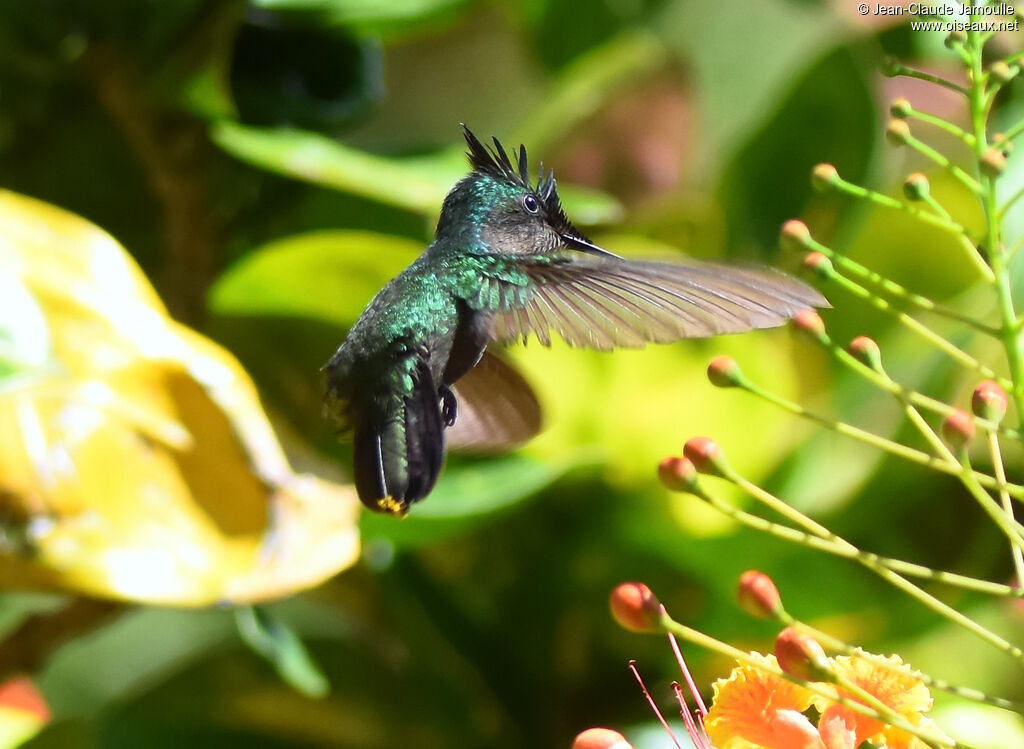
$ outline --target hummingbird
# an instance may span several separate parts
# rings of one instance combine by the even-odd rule
[[[434,239],[422,254],[374,297],[326,365],[325,411],[353,441],[354,479],[360,499],[371,510],[403,516],[435,486],[444,461],[446,444],[488,450],[524,442],[540,430],[540,406],[528,383],[492,346],[523,341],[533,336],[549,347],[553,333],[572,346],[606,350],[778,326],[801,310],[829,305],[816,290],[775,269],[690,261],[675,263],[628,260],[596,245],[571,224],[560,203],[553,171],[540,166],[537,182],[531,182],[525,145],[510,154],[495,137],[487,147],[463,124],[472,171],[452,188],[444,200]]]

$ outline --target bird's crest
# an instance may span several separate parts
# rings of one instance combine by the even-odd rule
[[[465,138],[469,147],[468,155],[472,166],[476,172],[489,175],[494,178],[511,182],[536,195],[543,202],[549,222],[556,224],[563,223],[568,226],[569,222],[562,209],[556,188],[556,181],[552,170],[546,171],[541,163],[536,185],[530,184],[527,153],[524,145],[520,145],[518,152],[512,151],[516,159],[515,165],[508,152],[496,137],[492,138],[493,147],[486,146],[462,123]]]

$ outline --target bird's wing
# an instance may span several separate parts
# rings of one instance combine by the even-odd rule
[[[452,448],[471,451],[490,452],[503,450],[528,440],[541,429],[541,408],[531,387],[515,368],[495,354],[485,352],[478,364],[453,385],[457,398],[457,414],[455,424],[446,431],[447,441]]]
[[[803,309],[830,306],[819,292],[799,281],[773,269],[698,263],[679,264],[622,260],[584,258],[522,265],[529,280],[526,293],[502,288],[499,295],[505,306],[495,317],[494,338],[501,342],[525,342],[532,332],[544,346],[550,345],[552,331],[571,345],[606,350],[618,347],[641,347],[648,342],[669,342],[684,338],[696,338],[777,326]]]

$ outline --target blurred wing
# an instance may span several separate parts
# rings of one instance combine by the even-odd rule
[[[526,341],[531,331],[544,346],[550,345],[552,330],[571,345],[606,350],[616,347],[641,347],[648,342],[669,342],[684,338],[698,338],[780,325],[802,309],[830,306],[820,293],[794,278],[772,269],[694,263],[682,264],[582,258],[524,267],[531,283],[529,292],[519,305],[511,305],[495,317],[495,339],[502,342]],[[501,294],[503,300],[516,298],[513,294]]]
[[[529,384],[510,364],[493,354],[485,352],[479,363],[453,385],[457,401],[457,415],[455,424],[446,431],[448,445],[456,449],[490,452],[507,448],[528,440],[540,430],[541,420],[540,406]]]

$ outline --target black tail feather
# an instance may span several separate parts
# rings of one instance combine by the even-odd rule
[[[354,463],[356,488],[363,503],[372,510],[404,515],[412,503],[425,497],[435,484],[443,464],[444,452],[443,422],[441,418],[439,396],[427,363],[423,360],[416,368],[412,395],[400,400],[397,406],[378,408],[371,407],[357,419],[354,436]]]

